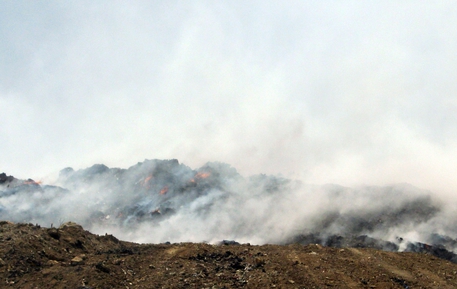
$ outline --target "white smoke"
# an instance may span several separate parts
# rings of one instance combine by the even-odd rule
[[[0,191],[0,218],[18,222],[37,223],[44,226],[57,225],[66,221],[76,221],[89,230],[99,234],[110,233],[121,239],[143,243],[180,242],[216,242],[227,239],[256,244],[292,242],[301,236],[309,234],[317,234],[324,239],[333,235],[350,236],[366,235],[381,240],[396,242],[400,237],[410,242],[427,242],[438,236],[455,239],[457,234],[452,221],[456,215],[452,204],[445,204],[431,193],[406,184],[397,184],[389,186],[363,186],[351,188],[337,185],[310,185],[276,176],[260,175],[244,177],[228,165],[220,163],[208,163],[196,171],[174,160],[147,160],[127,169],[109,168],[103,165],[95,165],[87,169],[76,171],[69,168],[61,171],[57,186],[29,184],[16,180],[7,187],[4,183]]]
[[[273,174],[317,184],[334,183],[350,187],[362,184],[377,185],[406,182],[438,194],[455,195],[457,167],[457,105],[456,96],[457,6],[451,1],[416,3],[412,1],[340,1],[333,3],[322,1],[251,1],[241,4],[236,1],[175,1],[163,3],[138,0],[134,1],[53,1],[29,3],[11,0],[0,9],[0,106],[2,123],[0,130],[0,169],[18,177],[40,178],[65,166],[82,168],[98,163],[124,168],[145,157],[175,158],[195,168],[214,160],[232,164],[245,176],[260,173]]]

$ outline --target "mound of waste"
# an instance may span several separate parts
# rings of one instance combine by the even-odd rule
[[[332,184],[320,186],[306,184],[277,176],[257,175],[246,177],[241,175],[231,166],[221,163],[209,163],[197,169],[192,169],[174,160],[146,160],[127,169],[111,168],[100,164],[81,170],[63,169],[55,183],[48,185],[30,179],[22,180],[0,173],[0,219],[43,226],[58,226],[68,221],[73,221],[98,234],[112,234],[120,239],[143,243],[184,242],[200,242],[215,243],[225,239],[240,243],[263,244],[318,244],[334,247],[366,247],[394,251],[426,252],[447,260],[457,261],[453,252],[457,244],[455,227],[450,220],[455,219],[455,210],[436,198],[432,193],[407,184],[397,184],[383,187],[369,186],[350,188]]]

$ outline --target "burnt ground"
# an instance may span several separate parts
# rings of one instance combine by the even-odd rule
[[[120,241],[111,235],[101,236],[92,234],[75,223],[65,223],[59,228],[45,228],[30,224],[19,224],[3,221],[0,225],[0,288],[181,288],[397,288],[457,288],[457,264],[436,257],[428,253],[396,252],[388,252],[370,248],[342,248],[324,247],[320,245],[265,245],[259,246],[230,244],[215,245],[196,243],[164,244],[138,244]]]

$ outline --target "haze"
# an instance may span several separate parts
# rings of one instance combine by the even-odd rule
[[[380,185],[403,182],[446,195],[453,194],[457,181],[457,81],[457,7],[453,1],[230,1],[0,1],[0,170],[20,178],[45,178],[65,167],[84,168],[96,163],[125,168],[145,159],[176,159],[194,169],[211,160],[228,163],[244,175],[267,173],[318,184],[333,183],[352,186],[361,184]]]

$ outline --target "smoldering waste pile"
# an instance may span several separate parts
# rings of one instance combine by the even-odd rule
[[[326,246],[343,247],[369,247],[393,251],[427,252],[457,263],[457,258],[453,252],[457,246],[456,231],[452,221],[455,215],[452,205],[441,202],[430,192],[424,191],[407,184],[400,184],[383,187],[369,187],[349,188],[336,185],[314,186],[274,176],[257,175],[246,178],[237,173],[236,169],[221,163],[209,163],[195,171],[175,160],[146,160],[127,169],[109,168],[104,165],[95,165],[86,169],[75,171],[70,168],[63,169],[55,185],[45,185],[30,179],[22,180],[0,173],[0,219],[48,226],[57,226],[68,221],[78,222],[86,229],[99,234],[110,233],[123,240],[153,243],[168,242],[219,242],[223,240],[234,240],[241,243],[262,244],[270,243],[279,244],[295,243],[308,244],[319,243]]]

